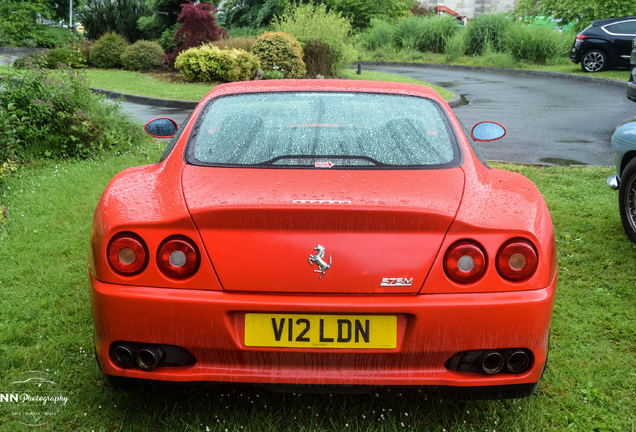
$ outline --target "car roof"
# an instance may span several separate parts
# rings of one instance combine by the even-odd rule
[[[215,87],[205,96],[204,101],[218,96],[242,93],[300,91],[353,92],[380,93],[421,96],[444,103],[443,99],[435,90],[423,85],[393,82],[335,79],[283,79],[281,80],[268,80],[246,81],[222,84]]]
[[[630,20],[636,20],[636,16],[626,16],[628,17],[623,17],[611,18],[595,20],[592,21],[592,25],[597,26],[601,26],[612,23]]]

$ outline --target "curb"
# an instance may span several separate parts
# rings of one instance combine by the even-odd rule
[[[154,98],[143,96],[124,93],[98,88],[91,88],[94,92],[102,94],[106,96],[110,99],[118,99],[122,98],[127,102],[143,105],[168,108],[185,109],[193,109],[198,105],[199,101],[189,101]]]
[[[614,87],[625,87],[627,82],[606,78],[602,78],[590,76],[553,72],[540,71],[517,69],[484,67],[456,65],[432,64],[426,63],[404,62],[385,62],[363,61],[360,65],[381,66],[403,66],[429,68],[474,71],[496,73],[515,75],[523,75],[538,76],[576,81],[595,84],[606,85]]]

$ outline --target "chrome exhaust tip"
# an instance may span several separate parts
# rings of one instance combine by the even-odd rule
[[[149,371],[154,369],[163,361],[165,354],[162,348],[158,346],[144,346],[138,350],[135,354],[135,361],[140,368],[146,371]]]
[[[526,370],[530,363],[530,359],[527,353],[520,350],[521,351],[516,351],[510,354],[507,360],[506,365],[508,370],[512,373],[518,374]]]
[[[494,351],[490,351],[483,354],[481,358],[480,363],[482,370],[487,374],[495,374],[499,372],[503,369],[505,362],[503,355],[501,353]]]
[[[113,347],[111,351],[111,357],[115,364],[120,367],[125,368],[131,367],[133,365],[134,357],[134,349],[132,346],[125,344],[120,344]]]

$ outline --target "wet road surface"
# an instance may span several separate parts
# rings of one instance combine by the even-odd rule
[[[609,139],[618,125],[636,117],[636,104],[626,99],[624,88],[547,77],[409,66],[374,66],[364,65],[362,69],[410,76],[446,88],[461,96],[468,103],[453,110],[464,125],[469,128],[479,121],[490,120],[501,122],[508,130],[508,135],[499,141],[478,144],[479,149],[487,160],[542,164],[577,165],[614,165]],[[155,117],[171,117],[180,124],[189,114],[191,110],[154,107],[125,103],[124,107],[145,122]]]

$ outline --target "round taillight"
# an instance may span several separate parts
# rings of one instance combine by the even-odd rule
[[[164,274],[170,277],[180,279],[188,277],[192,275],[198,270],[200,262],[200,256],[197,247],[190,239],[180,236],[167,238],[161,245],[158,251],[157,258],[157,262],[160,269]]]
[[[132,233],[119,233],[111,240],[107,250],[107,256],[109,264],[114,271],[122,275],[131,276],[142,272],[146,267],[148,263],[148,251],[146,245],[140,237]]]
[[[444,269],[448,277],[459,283],[468,284],[476,281],[481,278],[486,269],[486,255],[482,248],[478,243],[467,240],[462,240],[453,244],[447,251],[444,258]]]
[[[505,279],[516,282],[527,280],[534,275],[538,267],[538,255],[532,243],[525,239],[512,239],[503,244],[497,255],[496,266],[499,273]]]

